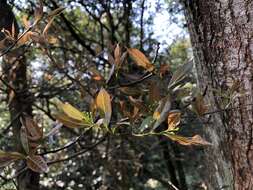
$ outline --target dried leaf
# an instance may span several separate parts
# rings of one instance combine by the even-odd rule
[[[176,129],[176,128],[180,123],[181,116],[181,112],[179,110],[176,110],[169,112],[168,119],[168,129],[165,131],[172,131]]]
[[[130,48],[126,50],[128,51],[128,52],[131,57],[133,58],[137,65],[138,65],[146,69],[151,72],[152,71],[153,71],[155,67],[154,67],[153,63],[152,65],[151,63],[143,53],[137,49],[131,48]]]
[[[110,96],[106,90],[102,88],[99,93],[96,99],[96,105],[97,107],[100,112],[101,117],[104,117],[105,121],[104,123],[107,127],[109,125],[111,117],[112,112]]]
[[[164,134],[172,140],[178,142],[179,144],[186,145],[210,145],[212,144],[208,142],[198,135],[196,135],[192,137],[185,137],[177,135],[171,134]]]
[[[36,155],[29,155],[26,159],[27,163],[27,167],[36,172],[40,173],[44,173],[48,172],[49,169],[46,162],[42,156]]]

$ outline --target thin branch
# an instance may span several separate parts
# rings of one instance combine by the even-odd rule
[[[145,75],[139,79],[132,82],[127,83],[123,84],[121,84],[107,88],[109,89],[112,90],[110,89],[114,89],[122,87],[126,87],[135,85],[142,82],[147,79],[154,75],[153,73],[148,73],[150,74]]]
[[[98,145],[102,143],[106,138],[108,135],[105,135],[104,137],[99,140],[99,141],[87,148],[75,153],[71,155],[66,158],[61,159],[53,161],[48,162],[47,164],[50,165],[61,162],[64,162],[72,159],[89,151],[93,149]]]

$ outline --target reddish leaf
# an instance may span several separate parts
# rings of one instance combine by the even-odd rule
[[[167,131],[171,131],[175,130],[175,129],[180,123],[181,116],[181,112],[177,110],[176,110],[169,112],[168,119],[168,127]]]

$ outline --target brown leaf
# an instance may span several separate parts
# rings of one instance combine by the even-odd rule
[[[180,123],[181,116],[181,112],[179,110],[176,110],[169,112],[168,119],[168,129],[165,131],[173,131]]]
[[[25,127],[27,131],[28,139],[33,140],[31,141],[36,141],[42,139],[43,137],[43,132],[42,128],[39,127],[30,116],[23,116],[25,117],[21,118],[21,122]]]
[[[48,172],[49,169],[46,162],[43,157],[42,157],[38,155],[29,155],[26,159],[27,163],[27,167],[36,172],[40,173],[44,173]]]
[[[105,122],[104,124],[108,126],[110,122],[112,111],[111,105],[111,101],[110,96],[106,90],[102,88],[99,93],[96,99],[96,105],[98,109],[100,112],[100,116],[105,118]]]
[[[185,137],[177,135],[171,134],[166,134],[166,136],[170,138],[170,139],[179,143],[179,144],[186,145],[210,145],[212,144],[208,142],[198,135],[196,135],[192,137]]]
[[[27,131],[25,127],[25,126],[22,125],[21,129],[20,130],[20,139],[22,146],[25,151],[26,154],[29,154],[29,144],[27,135]]]
[[[115,63],[117,66],[117,68],[120,64],[121,53],[121,49],[118,43],[114,51],[114,57]]]
[[[137,49],[131,48],[127,49],[127,50],[129,54],[134,60],[136,64],[146,69],[151,72],[152,71],[153,71],[155,67],[154,67],[153,63],[152,65],[151,63],[143,53]]]

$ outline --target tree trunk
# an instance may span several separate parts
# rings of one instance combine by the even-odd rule
[[[206,103],[210,105],[210,111],[217,112],[209,117],[212,122],[211,126],[205,126],[206,133],[213,145],[207,149],[207,162],[209,180],[207,181],[208,189],[252,190],[253,186],[253,146],[252,142],[253,116],[253,64],[252,60],[253,50],[253,43],[252,38],[253,32],[253,1],[247,0],[181,0],[184,6],[192,43],[196,67],[198,75],[198,81],[199,85],[202,90],[208,87],[207,95],[205,97]],[[238,88],[234,88],[238,82]]]
[[[26,75],[26,67],[25,50],[22,48],[18,48],[20,49],[12,50],[4,56],[2,67],[3,73],[3,79],[8,88],[8,92],[9,106],[10,117],[12,124],[12,128],[14,140],[16,151],[20,152],[24,152],[21,145],[20,136],[20,127],[21,129],[20,116],[23,114],[32,115],[32,100],[30,95],[29,97],[28,85]],[[17,178],[18,190],[39,190],[39,174],[28,169],[19,173]],[[18,26],[16,22],[15,18],[9,5],[6,4],[6,1],[0,1],[0,30],[5,29],[12,33],[12,26],[14,22],[15,27],[16,37],[18,33]],[[19,163],[22,164],[16,169],[21,170],[25,167],[25,163]]]

